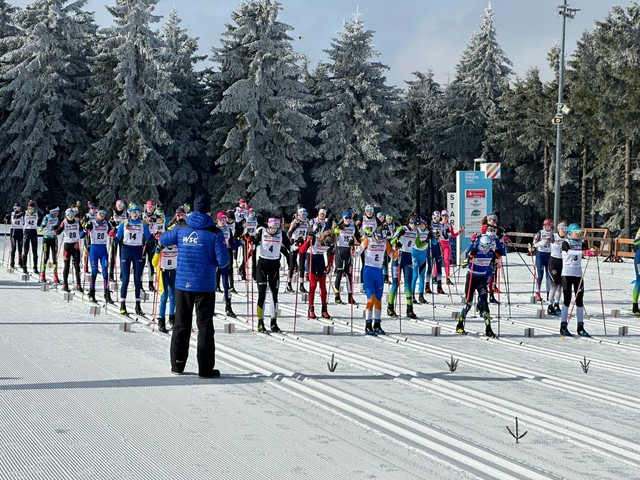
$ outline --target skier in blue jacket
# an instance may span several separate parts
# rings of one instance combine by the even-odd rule
[[[223,233],[214,223],[210,215],[211,207],[209,197],[199,195],[194,202],[194,212],[186,218],[186,226],[177,226],[159,237],[160,245],[169,246],[177,245],[178,253],[176,280],[176,313],[170,348],[171,370],[174,374],[183,374],[188,356],[194,306],[198,330],[197,360],[199,376],[207,378],[217,377],[221,374],[215,367],[215,348],[213,318],[215,310],[216,269],[227,267],[230,259]]]

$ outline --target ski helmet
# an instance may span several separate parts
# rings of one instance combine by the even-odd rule
[[[581,236],[583,232],[579,224],[577,223],[573,223],[569,225],[567,230],[569,235],[578,234],[576,235]]]
[[[394,218],[392,214],[387,213],[385,216],[385,219],[388,220],[393,221],[393,217]]]
[[[141,211],[141,209],[139,205],[135,203],[130,203],[128,208],[128,212],[131,214],[133,214],[134,213],[139,215]]]
[[[553,228],[553,221],[550,219],[545,219],[543,222],[543,228],[544,226],[548,226],[552,228]]]
[[[270,230],[276,233],[280,228],[280,219],[276,217],[272,217],[268,219],[268,221],[267,226],[269,231]]]
[[[68,218],[74,218],[75,216],[75,210],[72,208],[67,208],[65,212],[65,216]]]
[[[480,251],[484,253],[488,253],[494,245],[494,244],[490,237],[486,235],[483,235],[480,239],[479,243]]]

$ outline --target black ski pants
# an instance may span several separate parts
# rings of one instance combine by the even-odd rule
[[[171,371],[181,374],[185,368],[188,356],[194,309],[198,331],[197,351],[198,373],[202,376],[211,376],[215,365],[215,347],[213,317],[215,309],[215,292],[192,292],[176,289],[175,298],[176,302],[175,323],[172,332],[170,351]]]

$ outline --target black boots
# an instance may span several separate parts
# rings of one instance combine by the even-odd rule
[[[163,317],[159,317],[158,319],[157,317],[158,330],[159,332],[164,333],[168,333],[168,330],[166,329],[165,318]]]
[[[412,319],[416,319],[418,318],[416,314],[414,313],[412,305],[407,305],[406,312],[407,317]]]
[[[228,317],[235,318],[236,318],[236,314],[233,311],[231,305],[231,301],[230,299],[226,301],[225,313]]]

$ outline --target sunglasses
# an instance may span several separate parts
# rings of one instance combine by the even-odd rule
[[[101,210],[97,212],[98,215],[102,215],[104,216],[106,215],[106,211],[103,211]]]

